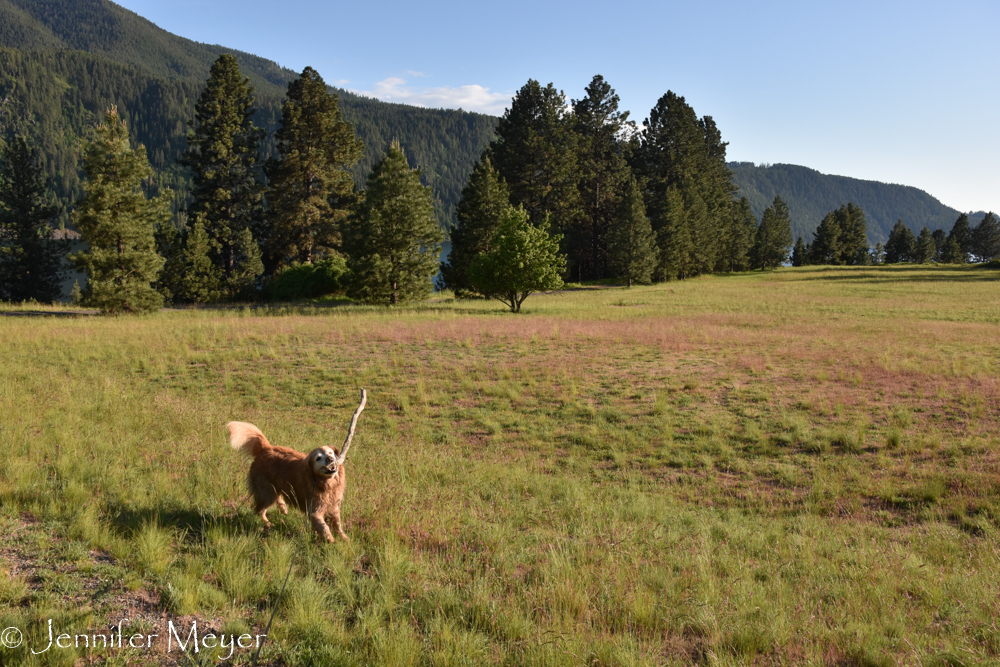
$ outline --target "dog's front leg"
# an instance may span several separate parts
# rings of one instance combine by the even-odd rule
[[[334,540],[333,536],[325,520],[323,512],[313,513],[311,517],[313,528],[316,532],[321,534],[327,542],[333,542]]]
[[[334,529],[343,540],[350,541],[349,537],[343,531],[340,513],[340,509],[339,504],[330,512],[329,516],[332,521]]]

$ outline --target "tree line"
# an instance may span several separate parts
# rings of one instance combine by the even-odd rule
[[[826,214],[813,234],[813,241],[804,244],[801,235],[796,241],[792,254],[792,266],[819,265],[860,265],[914,263],[960,264],[978,262],[988,262],[1000,257],[1000,220],[993,212],[987,213],[977,226],[972,227],[967,214],[961,213],[948,234],[941,228],[933,232],[925,225],[917,236],[899,219],[890,232],[885,246],[880,241],[873,247],[868,246],[865,214],[859,206],[849,203]]]
[[[640,129],[619,106],[619,97],[601,75],[594,76],[581,98],[567,102],[564,92],[531,79],[518,91],[497,127],[496,135],[475,166],[456,210],[457,226],[451,230],[452,250],[442,269],[442,285],[465,297],[478,293],[468,268],[478,255],[489,250],[508,206],[522,211],[532,225],[557,237],[565,262],[564,278],[579,280],[619,279],[627,283],[680,279],[711,272],[776,267],[787,261],[792,245],[788,208],[778,195],[757,222],[745,197],[737,201],[720,131],[710,115],[699,118],[684,98],[670,91],[661,97]]]

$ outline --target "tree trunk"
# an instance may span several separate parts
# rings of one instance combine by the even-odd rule
[[[397,282],[393,280],[392,287],[392,293],[390,299],[390,304],[393,305],[397,304],[398,300],[398,291]]]

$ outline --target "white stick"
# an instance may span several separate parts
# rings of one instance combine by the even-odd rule
[[[337,460],[338,465],[343,465],[354,434],[358,418],[365,407],[367,399],[367,394],[366,390],[362,388],[361,392],[361,401],[352,418],[347,436],[341,453]]]

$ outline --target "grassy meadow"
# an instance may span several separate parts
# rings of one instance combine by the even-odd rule
[[[352,306],[166,311],[140,319],[77,316],[63,309],[0,308],[0,628],[21,627],[27,643],[0,651],[0,665],[215,664],[229,651],[167,652],[166,647],[54,650],[32,655],[48,642],[48,624],[90,634],[128,617],[136,631],[161,632],[167,619],[184,619],[226,634],[260,633],[277,608],[260,664],[285,665],[962,665],[1000,663],[1000,384],[1000,272],[983,268],[809,268],[698,279],[648,287],[573,290],[528,298],[523,315],[506,314],[500,304],[442,299],[392,310]],[[264,536],[244,488],[248,461],[227,447],[225,422],[252,421],[276,444],[301,449],[341,444],[361,386],[370,393],[347,464],[345,530],[352,540],[328,545],[314,539],[301,512],[268,513],[276,528]],[[227,664],[249,665],[253,653],[238,650]]]

